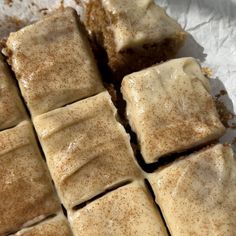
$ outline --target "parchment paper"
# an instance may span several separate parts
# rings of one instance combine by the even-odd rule
[[[198,59],[204,67],[208,67],[212,69],[212,81],[213,95],[217,95],[222,91],[226,90],[227,94],[220,96],[219,100],[223,102],[232,113],[236,111],[236,0],[156,0],[157,3],[165,8],[170,15],[179,21],[184,28],[189,34],[185,45],[178,55],[178,57],[185,56],[192,56]],[[14,31],[37,20],[49,11],[60,6],[61,0],[0,0],[0,38],[5,37],[12,31]],[[231,143],[235,142],[236,130],[232,128],[228,128],[226,135],[220,141]],[[75,0],[65,0],[63,5],[74,7],[81,15],[81,9]],[[236,119],[229,120],[229,125],[236,124]],[[234,145],[236,149],[236,142]]]

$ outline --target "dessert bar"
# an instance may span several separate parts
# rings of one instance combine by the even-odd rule
[[[89,200],[107,189],[111,188],[124,182],[130,181],[140,175],[139,168],[135,161],[133,152],[129,141],[129,137],[122,126],[116,119],[117,114],[108,92],[103,92],[95,96],[55,110],[34,118],[34,124],[47,159],[47,163],[61,199],[66,208],[69,209]]]
[[[85,24],[95,42],[106,51],[108,59],[108,63],[112,71],[120,76],[139,70],[152,65],[155,63],[171,58],[178,52],[179,48],[183,45],[185,37],[185,32],[177,22],[166,14],[165,10],[159,6],[155,4],[154,0],[92,0],[85,3],[84,5],[85,13]]]
[[[171,234],[175,236],[202,235],[200,236],[219,235],[233,235],[236,231],[236,160],[231,147],[219,144],[196,153],[177,161],[166,167],[150,175],[149,179],[155,193],[156,201],[159,205],[161,209]]]
[[[50,179],[48,171],[37,146],[32,127],[29,121],[24,121],[16,127],[0,132],[0,194],[1,198],[0,205],[0,235],[6,235],[17,231],[24,225],[31,225],[58,211],[60,207],[58,199],[53,189],[52,183]]]
[[[149,194],[142,184],[135,182],[119,188],[90,203],[80,210],[69,213],[69,218],[72,228],[76,235],[83,236],[91,235],[102,236],[114,235],[119,236],[129,235],[130,236],[168,236],[167,232],[158,210]]]
[[[73,102],[98,93],[102,91],[103,87],[93,54],[86,36],[86,34],[74,10],[70,8],[62,8],[54,12],[50,15],[35,24],[28,26],[14,33],[11,33],[7,41],[4,53],[9,56],[9,61],[19,83],[22,94],[30,111],[32,116],[38,115]]]
[[[209,79],[202,74],[200,66],[196,60],[192,58],[179,58],[143,70],[129,75],[124,78],[122,84],[122,92],[127,105],[126,111],[130,126],[137,135],[143,158],[148,163],[153,163],[163,156],[182,151],[207,143],[218,138],[224,133],[225,129],[219,119],[215,104],[211,94]]]
[[[17,90],[15,82],[12,77],[8,68],[4,61],[3,57],[0,53],[0,130],[6,129],[15,126],[21,122],[21,121],[25,120],[27,116],[23,105],[20,99],[20,97]]]
[[[28,228],[23,229],[15,234],[11,234],[11,236],[72,236],[72,233],[66,218],[65,217],[62,213],[60,213],[54,217],[47,219],[36,225]]]

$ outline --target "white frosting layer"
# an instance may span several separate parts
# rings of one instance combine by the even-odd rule
[[[65,217],[61,211],[59,214],[52,218],[50,218],[39,223],[40,224],[35,224],[34,226],[26,228],[21,230],[15,234],[11,235],[12,236],[51,236],[55,235],[60,236],[72,236],[72,233],[69,227],[69,225],[66,218]]]
[[[219,144],[206,150],[194,154],[181,160],[175,162],[169,166],[155,173],[150,175],[149,179],[155,193],[157,203],[159,204],[172,236],[177,236],[200,235],[198,236],[221,235],[234,236],[236,229],[236,160],[230,147]]]
[[[44,150],[49,168],[64,205],[68,208],[72,208],[78,204],[88,200],[102,192],[106,189],[119,183],[125,181],[135,178],[140,174],[138,167],[134,161],[134,157],[129,138],[121,124],[116,121],[116,110],[107,91],[95,96],[36,117],[34,120],[34,124]]]
[[[103,91],[103,87],[94,57],[88,41],[81,25],[78,21],[75,11],[69,8],[60,9],[38,22],[22,29],[17,32],[11,33],[7,41],[7,49],[10,50],[10,61],[14,72],[19,83],[22,94],[28,106],[30,111],[33,116],[38,115],[57,108],[67,104],[98,93]]]
[[[110,26],[114,34],[117,51],[121,51],[127,48],[139,46],[143,44],[157,43],[168,37],[174,36],[179,33],[183,32],[180,25],[166,14],[165,10],[155,4],[153,0],[101,0],[105,11],[112,15],[110,16],[116,20]]]
[[[141,151],[144,158],[148,163],[156,161],[160,157],[167,154],[184,150],[215,139],[221,135],[225,130],[218,117],[214,102],[210,94],[210,87],[208,79],[203,76],[199,64],[192,58],[182,58],[169,61],[165,63],[151,67],[142,71],[126,76],[122,83],[122,92],[127,104],[127,114],[131,127],[136,132],[141,147]]]
[[[4,63],[2,55],[0,53],[0,130],[6,129],[14,126],[18,124],[22,121],[28,118],[27,117],[27,116],[21,100],[18,94],[15,83],[14,82],[9,70],[8,69],[6,64]]]
[[[41,155],[35,139],[33,129],[29,121],[24,121],[14,128],[3,131],[0,132],[0,194],[1,198],[0,205],[0,235],[8,235],[9,232],[13,232],[18,230],[23,226],[34,223],[49,215],[52,215],[60,209],[58,198],[54,192],[46,166]]]
[[[110,235],[119,236],[167,236],[166,230],[158,210],[154,204],[149,193],[147,191],[144,186],[136,182],[121,187],[90,203],[82,209],[75,212],[69,212],[69,220],[76,235],[83,236],[93,235],[100,236],[106,236]]]

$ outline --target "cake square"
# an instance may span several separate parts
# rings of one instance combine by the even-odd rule
[[[34,118],[34,124],[45,154],[50,171],[57,188],[60,198],[67,209],[73,208],[77,205],[87,201],[106,190],[122,183],[133,179],[139,177],[140,171],[134,159],[134,155],[129,141],[129,137],[120,123],[116,119],[117,114],[108,92],[103,92],[96,96],[80,101],[68,106],[55,110]]]
[[[98,93],[102,91],[103,87],[94,57],[84,30],[74,10],[70,8],[61,8],[35,24],[28,26],[14,33],[11,33],[6,43],[7,47],[3,52],[9,56],[9,61],[19,83],[22,94],[32,115],[33,116],[38,115],[73,102]]]
[[[142,236],[146,235],[153,236],[168,236],[167,232],[159,212],[154,203],[150,195],[142,184],[143,183],[134,182],[119,188],[90,203],[83,208],[77,211],[69,212],[69,220],[72,228],[76,235],[85,236],[89,235],[104,236],[112,235],[121,236],[125,235],[134,236]]]
[[[224,133],[225,129],[219,119],[215,104],[211,94],[209,80],[202,74],[200,66],[194,58],[181,58],[169,61],[126,76],[122,83],[122,93],[127,105],[126,111],[130,126],[137,135],[141,150],[142,156],[147,163],[153,163],[163,156],[182,151],[207,143],[218,138]]]
[[[167,15],[164,9],[155,4],[154,0],[92,0],[84,3],[85,15],[85,24],[92,37],[99,46],[105,49],[108,57],[108,63],[112,71],[120,76],[145,68],[159,62],[173,57],[184,43],[186,33],[176,21]]]
[[[24,225],[31,224],[40,220],[43,218],[53,214],[60,209],[58,199],[53,189],[46,166],[42,158],[35,139],[31,125],[28,121],[24,121],[14,128],[13,128],[0,132],[0,200],[0,235],[6,235],[17,230]]]
[[[28,118],[27,117],[25,110],[18,93],[14,82],[9,70],[8,69],[1,54],[0,55],[0,131],[14,126],[18,124],[22,121]]]
[[[11,235],[14,236],[72,236],[72,233],[67,220],[63,214],[61,213],[59,213],[59,214],[52,218],[50,218],[34,226],[24,229],[23,229],[15,234]]]
[[[199,236],[220,235],[231,236],[236,232],[236,160],[231,147],[219,144],[191,155],[170,165],[155,173],[150,175],[149,180],[155,193],[156,201],[159,205],[171,234],[171,235],[176,236],[194,235]]]

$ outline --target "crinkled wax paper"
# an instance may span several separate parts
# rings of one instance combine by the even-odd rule
[[[204,66],[212,69],[212,78],[213,95],[219,94],[221,90],[226,90],[227,94],[220,97],[220,99],[227,107],[229,111],[236,112],[236,0],[156,0],[157,3],[165,8],[170,15],[178,20],[189,34],[185,45],[178,55],[178,57],[183,56],[192,56],[198,59]],[[0,37],[5,37],[10,32],[22,27],[35,21],[44,15],[47,11],[60,6],[61,0],[0,0]],[[229,128],[226,134],[220,141],[232,143],[236,136],[236,129]],[[81,14],[81,10],[78,5],[76,0],[65,0],[63,5],[75,7]],[[236,123],[235,119],[230,123]]]

